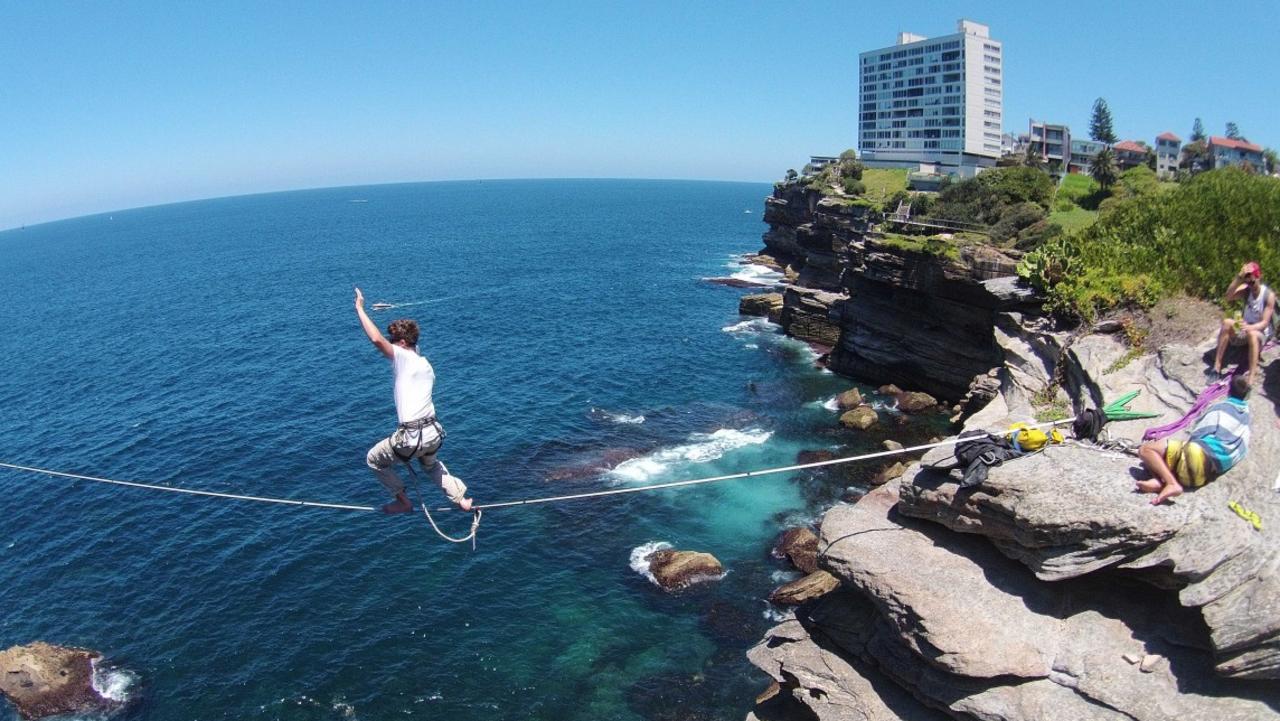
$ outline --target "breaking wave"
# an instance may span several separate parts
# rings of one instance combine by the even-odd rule
[[[737,430],[733,429],[721,429],[709,434],[694,433],[687,443],[659,450],[647,455],[622,462],[609,473],[616,478],[630,482],[642,482],[664,473],[675,465],[685,463],[703,463],[716,460],[736,449],[764,443],[772,436],[772,432],[760,429]]]
[[[630,554],[629,565],[632,570],[646,578],[655,585],[659,585],[651,571],[648,556],[657,551],[671,549],[671,544],[660,541],[653,541],[633,548]]]

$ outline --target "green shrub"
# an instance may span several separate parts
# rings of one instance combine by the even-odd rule
[[[1245,260],[1258,260],[1267,271],[1280,273],[1280,180],[1229,169],[1206,172],[1167,192],[1127,194],[1108,201],[1097,223],[1080,231],[1049,239],[1037,250],[1023,258],[1018,272],[1049,294],[1051,308],[1061,313],[1087,319],[1106,309],[1128,305],[1148,306],[1175,292],[1212,300],[1220,299],[1229,281]]]
[[[1044,208],[1033,202],[1022,202],[1015,205],[1007,206],[997,222],[991,228],[990,235],[992,240],[998,243],[1002,243],[1012,238],[1025,228],[1026,228],[1046,218],[1046,213]]]
[[[843,192],[847,195],[863,195],[866,191],[866,186],[861,180],[850,177],[841,177],[840,181]]]

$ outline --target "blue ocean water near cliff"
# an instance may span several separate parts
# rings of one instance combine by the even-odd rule
[[[763,184],[651,181],[484,181],[332,189],[213,200],[107,214],[0,233],[0,303],[6,310],[0,345],[0,460],[95,475],[239,493],[370,505],[387,500],[363,462],[365,450],[394,427],[389,369],[361,334],[351,304],[356,283],[369,299],[402,306],[373,316],[381,324],[405,314],[423,323],[422,349],[437,370],[436,405],[449,435],[442,456],[482,504],[788,465],[802,449],[854,450],[824,403],[851,384],[814,367],[815,352],[736,312],[739,292],[701,279],[745,272],[733,258],[760,247]],[[806,521],[842,493],[848,477],[791,474],[682,489],[489,512],[476,550],[439,541],[421,518],[212,500],[61,480],[0,470],[0,647],[41,639],[102,650],[120,694],[131,699],[122,717],[153,719],[384,719],[406,715],[450,719],[741,719],[765,681],[743,655],[779,613],[761,600],[790,574],[768,551],[783,526]],[[643,576],[642,551],[661,543],[715,554],[729,571],[722,580],[678,595],[666,595]],[[445,514],[446,530],[465,533],[466,515]]]

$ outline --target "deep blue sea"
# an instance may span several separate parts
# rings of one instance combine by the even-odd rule
[[[881,439],[842,433],[827,401],[852,384],[815,367],[815,351],[736,311],[740,290],[706,282],[709,277],[761,274],[736,259],[761,247],[764,184],[568,180],[432,183],[304,191],[204,201],[111,213],[0,233],[0,461],[115,478],[236,493],[372,505],[389,500],[364,463],[366,449],[395,428],[389,366],[363,336],[352,308],[353,286],[397,308],[372,314],[377,323],[414,316],[424,328],[420,346],[438,373],[434,401],[449,437],[440,456],[483,503],[598,490],[790,464],[803,449],[861,450]],[[0,470],[0,647],[39,639],[102,650],[105,683],[128,702],[120,718],[193,721],[200,719],[741,719],[767,680],[745,661],[745,652],[784,611],[763,601],[773,587],[796,576],[769,554],[780,529],[813,519],[865,471],[778,475],[664,491],[491,511],[480,528],[478,550],[439,541],[422,517],[266,505],[136,490]],[[639,555],[661,543],[715,554],[728,572],[718,581],[670,596],[647,579]],[[450,512],[439,518],[450,533],[465,534],[468,516]]]

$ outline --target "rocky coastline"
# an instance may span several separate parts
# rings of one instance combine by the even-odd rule
[[[872,209],[792,184],[779,186],[766,202],[763,254],[786,272],[787,285],[776,292],[743,296],[741,312],[769,316],[795,337],[831,347],[829,368],[859,381],[929,392],[950,407],[958,429],[1002,429],[1014,422],[1078,412],[1137,389],[1132,408],[1157,414],[1151,421],[1110,424],[1110,447],[1068,443],[992,468],[985,484],[961,490],[948,447],[935,449],[859,499],[834,505],[815,530],[790,529],[777,552],[807,575],[773,592],[774,604],[795,606],[795,618],[777,625],[748,654],[771,683],[749,719],[877,719],[1280,719],[1280,579],[1280,546],[1267,536],[1280,526],[1280,496],[1271,485],[1280,461],[1279,370],[1269,369],[1249,401],[1254,420],[1249,456],[1226,476],[1158,508],[1132,489],[1141,467],[1131,452],[1146,427],[1179,419],[1205,385],[1203,370],[1212,328],[1136,357],[1113,322],[1090,328],[1063,328],[1040,312],[1038,299],[1014,278],[1015,254],[979,246],[947,254],[885,242]],[[1263,520],[1259,531],[1229,509],[1230,500],[1252,510]]]

